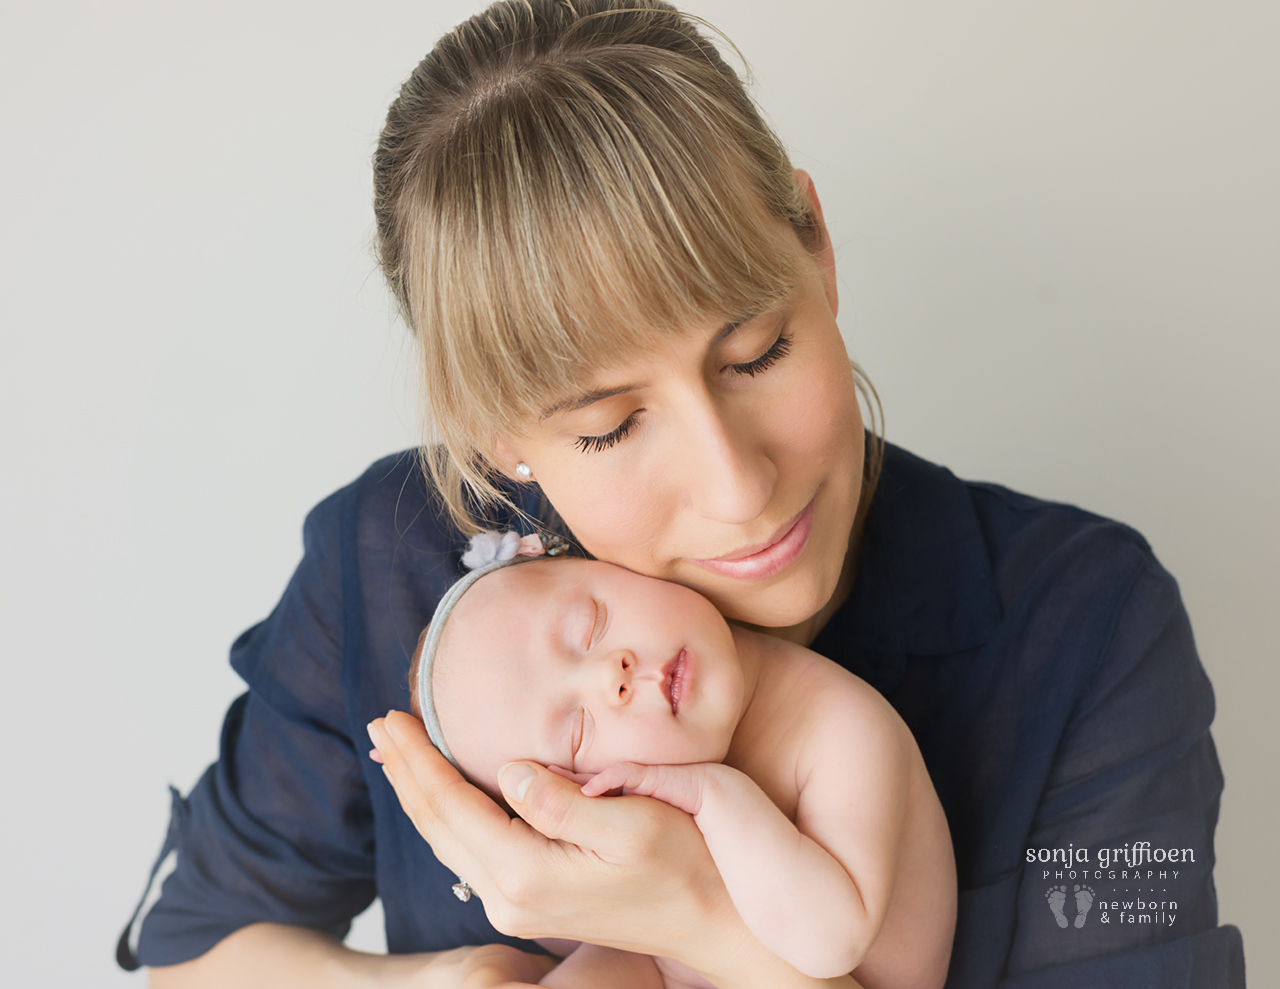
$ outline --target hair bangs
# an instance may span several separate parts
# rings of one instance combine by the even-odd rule
[[[794,176],[785,151],[716,49],[679,12],[660,0],[602,0],[582,6],[523,0],[496,4],[446,36],[419,66],[389,113],[374,164],[380,257],[402,312],[419,343],[426,415],[437,442],[424,448],[424,460],[450,512],[464,530],[476,530],[476,513],[506,502],[491,454],[495,436],[527,427],[547,409],[580,391],[589,378],[657,345],[660,338],[711,320],[738,321],[778,305],[798,280],[802,246],[817,249],[821,228]]]
[[[653,66],[627,74],[625,63],[606,74],[552,64],[537,66],[538,79],[508,83],[466,111],[436,152],[439,160],[421,217],[426,239],[408,286],[419,326],[449,326],[449,333],[426,333],[428,373],[448,386],[429,389],[445,420],[470,419],[480,431],[513,429],[581,385],[585,378],[653,345],[654,335],[681,331],[698,320],[744,318],[782,299],[796,277],[795,234],[764,202],[765,190],[741,144],[699,99],[695,87],[654,94]]]

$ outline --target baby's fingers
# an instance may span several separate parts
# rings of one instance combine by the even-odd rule
[[[555,765],[548,765],[546,768],[557,775],[580,785],[587,783],[592,778],[592,774],[575,772],[569,769]]]
[[[652,766],[633,763],[619,763],[594,776],[582,789],[583,795],[592,796],[615,792],[625,795],[638,795],[652,797],[693,815],[699,814],[707,769],[707,764],[669,765]]]
[[[644,791],[646,781],[652,767],[634,763],[618,763],[589,778],[582,788],[583,794],[587,796],[597,796],[616,790],[647,795]]]

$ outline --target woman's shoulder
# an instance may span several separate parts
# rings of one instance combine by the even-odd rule
[[[1101,606],[1122,604],[1132,585],[1144,576],[1166,585],[1175,597],[1177,593],[1176,582],[1157,559],[1148,541],[1133,526],[1071,504],[1032,496],[993,482],[965,482],[991,560],[993,581],[1004,608],[1009,610],[1020,598],[1065,595]]]
[[[1020,492],[998,483],[958,479],[949,469],[929,462],[902,449],[887,445],[882,484],[876,493],[889,535],[901,544],[904,532],[917,531],[915,550],[925,550],[924,541],[933,540],[928,554],[936,559],[948,555],[973,558],[972,573],[985,558],[995,590],[1005,604],[1031,584],[1050,579],[1089,583],[1107,571],[1160,567],[1147,540],[1131,526],[1077,506]]]
[[[425,476],[417,449],[407,449],[379,458],[352,480],[320,501],[308,514],[305,528],[333,540],[352,535],[356,529],[360,535],[380,540],[394,533],[412,531],[424,539],[457,541],[460,535]]]
[[[468,539],[455,523],[423,467],[419,449],[413,448],[395,452],[375,461],[350,482],[323,499],[308,513],[304,531],[337,547],[344,542],[367,553],[396,548],[460,556]],[[535,520],[539,515],[539,500],[528,485],[509,485],[503,491],[517,507],[517,511],[506,509],[475,510],[476,517],[484,520],[484,528],[520,528],[521,515]]]
[[[1141,576],[1149,573],[1176,600],[1176,585],[1156,561],[1146,541],[1130,527],[1071,505],[1023,494],[997,484],[961,480],[950,470],[887,444],[880,479],[867,518],[853,592],[815,644],[816,650],[846,665],[854,655],[876,689],[890,690],[902,672],[901,656],[962,655],[992,642],[1004,629],[1049,611],[1093,627],[1107,625]]]
[[[244,632],[232,646],[232,667],[262,697],[278,709],[305,719],[321,693],[327,719],[337,722],[354,695],[371,711],[357,727],[391,707],[408,709],[405,679],[414,642],[444,592],[462,574],[461,559],[467,540],[426,478],[417,450],[406,450],[378,459],[348,483],[320,501],[308,512],[303,527],[303,555],[282,597],[268,618]],[[494,528],[516,521],[511,516],[493,518]]]
[[[408,449],[378,459],[347,484],[322,500],[308,513],[304,526],[304,566],[331,586],[334,599],[341,599],[348,626],[360,610],[369,612],[360,622],[381,620],[369,603],[388,600],[417,619],[428,617],[440,595],[461,573],[460,559],[468,541],[427,476],[418,449]],[[519,511],[488,511],[484,528],[521,528]],[[508,494],[514,497],[528,494],[513,488]],[[520,512],[528,509],[518,501]]]

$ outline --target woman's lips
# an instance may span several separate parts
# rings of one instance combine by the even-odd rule
[[[688,694],[688,687],[690,672],[689,656],[686,649],[682,649],[678,654],[663,667],[664,678],[662,684],[663,691],[670,705],[673,714],[678,714]]]
[[[812,528],[816,499],[816,495],[800,514],[787,524],[766,544],[748,547],[725,556],[710,560],[694,559],[689,561],[711,572],[743,580],[758,580],[773,576],[785,569],[798,558],[805,547]]]

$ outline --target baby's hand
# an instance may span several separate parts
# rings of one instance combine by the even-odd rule
[[[590,778],[582,787],[583,795],[594,796],[616,792],[625,795],[635,794],[653,797],[695,816],[701,809],[704,790],[718,764],[701,763],[695,764],[650,766],[633,763],[619,763]]]

